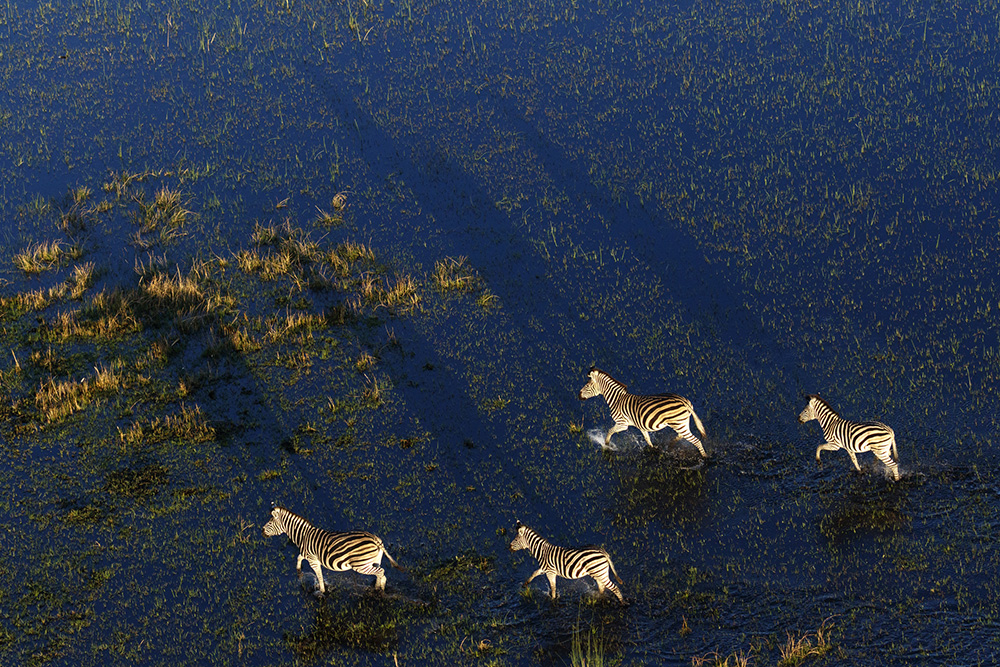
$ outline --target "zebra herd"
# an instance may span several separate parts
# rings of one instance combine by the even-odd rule
[[[375,590],[385,591],[386,576],[381,564],[383,554],[395,568],[405,571],[390,555],[379,537],[365,531],[333,532],[315,527],[304,518],[276,504],[262,530],[265,536],[284,534],[298,547],[297,570],[301,573],[303,560],[308,561],[317,579],[320,595],[326,593],[322,567],[335,571],[352,570],[361,574],[375,576]],[[616,422],[605,436],[604,445],[608,445],[613,434],[635,427],[642,433],[648,445],[653,446],[648,433],[670,427],[683,439],[695,446],[703,458],[708,458],[702,442],[689,428],[692,418],[701,436],[706,437],[704,426],[687,398],[669,393],[650,395],[630,394],[625,385],[598,368],[591,367],[586,385],[579,392],[580,401],[603,395]],[[607,588],[624,604],[624,599],[621,591],[610,578],[611,573],[622,584],[609,555],[603,547],[566,548],[552,544],[535,531],[517,521],[516,536],[510,544],[510,551],[527,550],[538,561],[539,567],[522,585],[526,588],[538,575],[545,574],[549,584],[550,597],[556,598],[556,578],[577,579],[589,576],[596,581],[599,595]],[[816,419],[820,424],[825,440],[816,450],[817,463],[822,451],[846,450],[856,470],[860,471],[857,454],[870,451],[887,466],[896,481],[900,479],[894,430],[879,421],[855,422],[841,418],[825,400],[816,395],[809,395],[807,404],[798,417],[800,424]]]

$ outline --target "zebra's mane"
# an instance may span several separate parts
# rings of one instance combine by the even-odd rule
[[[537,537],[542,541],[548,543],[548,540],[537,531],[530,527],[518,521],[518,528],[525,528],[526,532]]]
[[[620,385],[623,389],[627,391],[628,387],[626,384],[620,381],[615,378],[610,374],[595,366],[591,367],[591,372],[595,371],[605,376],[612,381],[618,385]]]
[[[809,399],[814,399],[828,410],[835,415],[839,417],[839,413],[835,410],[832,407],[827,401],[818,395],[811,394],[806,397]]]
[[[280,510],[284,513],[288,515],[292,518],[305,524],[308,526],[312,526],[311,522],[310,522],[302,516],[295,513],[280,505],[275,505],[275,508]]]

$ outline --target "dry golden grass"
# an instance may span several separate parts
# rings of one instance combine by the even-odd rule
[[[112,172],[110,181],[103,185],[104,192],[114,192],[119,199],[128,192],[130,184],[143,182],[151,177],[156,177],[161,175],[162,171],[147,170],[140,172]]]
[[[49,322],[50,331],[59,338],[85,337],[94,338],[112,338],[136,332],[146,327],[172,322],[183,331],[188,332],[199,330],[212,320],[212,311],[196,280],[189,276],[147,270],[136,289],[101,291],[79,310],[60,313]],[[67,287],[71,295],[84,289],[93,276],[93,268],[85,266],[71,278],[72,284]]]
[[[259,246],[277,245],[280,242],[282,235],[278,228],[271,224],[265,226],[255,222],[253,234],[252,232],[251,241],[254,245]]]
[[[237,266],[246,273],[256,273],[264,263],[259,253],[255,251],[241,250],[236,253]]]
[[[436,262],[432,276],[434,284],[440,291],[467,291],[475,288],[477,282],[475,273],[467,263],[467,258],[463,256],[457,258],[447,257]]]
[[[338,226],[343,223],[343,216],[338,212],[330,213],[316,206],[317,214],[314,223],[322,226],[329,227]]]
[[[391,384],[386,380],[384,381],[366,374],[364,377],[364,381],[361,393],[363,403],[370,407],[378,407],[383,403],[386,391],[391,388]]]
[[[92,195],[92,189],[86,186],[79,186],[71,191],[71,197],[75,204],[80,205],[84,203],[90,199]]]
[[[237,352],[244,353],[261,349],[261,344],[245,329],[241,327],[232,327],[229,331],[224,330],[227,336],[228,341],[233,350]]]
[[[50,373],[57,373],[63,365],[63,361],[61,357],[56,355],[53,351],[51,347],[47,347],[44,351],[40,350],[33,351],[29,356],[29,362]]]
[[[266,280],[273,280],[283,277],[291,278],[300,289],[315,282],[314,277],[306,267],[323,259],[319,244],[309,239],[301,229],[293,227],[287,222],[281,226],[255,224],[252,240],[255,246],[273,248],[272,252],[264,254],[257,250],[241,250],[236,253],[237,264],[245,273],[256,273]]]
[[[139,299],[146,302],[141,305],[151,305],[158,304],[178,313],[204,307],[205,298],[197,282],[189,276],[182,276],[179,271],[175,274],[157,273],[141,282]]]
[[[202,413],[199,406],[192,409],[182,405],[180,412],[176,414],[154,419],[148,423],[135,422],[125,431],[119,430],[120,437],[123,444],[128,445],[152,444],[170,440],[181,440],[191,442],[204,442],[214,440],[216,434],[215,430]]]
[[[141,248],[149,248],[157,243],[166,244],[176,239],[184,233],[182,229],[194,214],[186,208],[180,191],[164,186],[156,190],[152,202],[147,203],[144,189],[131,192],[131,198],[138,208],[131,213],[132,221],[139,229],[132,235],[132,243]]]
[[[15,266],[27,274],[34,274],[49,269],[54,268],[71,259],[78,259],[82,254],[82,250],[77,246],[67,244],[61,241],[57,241],[43,242],[30,247],[21,253],[16,254],[13,259]]]
[[[419,305],[421,298],[417,288],[417,284],[413,277],[408,275],[402,275],[396,274],[394,283],[387,281],[387,287],[384,301],[379,304],[392,308],[396,308],[406,311],[416,309]]]
[[[485,310],[490,310],[499,307],[500,303],[499,297],[491,292],[487,288],[477,299],[477,305]]]
[[[300,333],[307,339],[312,339],[313,331],[327,325],[327,319],[325,314],[319,314],[298,312],[288,314],[282,318],[268,318],[266,338],[272,342],[286,338],[293,334]]]
[[[334,196],[331,201],[331,205],[335,211],[339,212],[343,211],[346,207],[347,198],[350,192],[345,191],[341,191]]]
[[[747,667],[750,660],[750,655],[741,651],[722,658],[716,653],[711,653],[705,656],[693,656],[691,660],[692,667]]]
[[[109,368],[103,366],[95,368],[94,377],[77,381],[72,379],[57,381],[51,377],[40,386],[35,396],[35,405],[48,422],[58,421],[80,410],[87,405],[95,394],[120,390],[124,385],[124,378],[117,368]]]
[[[73,273],[66,282],[71,298],[75,300],[81,299],[85,291],[93,285],[95,277],[95,268],[93,262],[88,262],[74,266]]]
[[[375,366],[378,360],[375,356],[366,351],[359,355],[355,362],[355,368],[359,373],[363,373]]]
[[[111,338],[139,331],[141,327],[139,320],[134,316],[130,297],[120,290],[112,290],[111,292],[101,291],[92,298],[90,302],[78,310],[60,313],[49,322],[49,328],[54,335],[64,339],[76,337],[103,338]]]
[[[375,254],[373,250],[365,244],[349,241],[345,241],[341,243],[331,252],[331,257],[334,253],[351,264],[360,261],[375,262]]]
[[[164,186],[157,190],[154,197],[154,206],[163,210],[180,208],[181,200],[181,193],[177,190],[173,190]]]
[[[173,354],[177,339],[169,336],[161,336],[152,342],[146,352],[141,356],[137,362],[136,367],[140,369],[152,366],[159,366],[165,364]]]
[[[46,289],[42,288],[17,294],[12,297],[0,298],[0,309],[11,310],[17,312],[42,310],[56,302],[68,297],[75,300],[81,299],[86,290],[93,285],[95,274],[93,263],[87,263],[75,266],[73,273],[63,282]]]
[[[794,667],[800,664],[809,657],[818,657],[824,655],[832,649],[829,639],[830,626],[828,624],[828,618],[814,634],[807,633],[796,639],[789,631],[785,644],[778,647],[781,658],[777,667]]]

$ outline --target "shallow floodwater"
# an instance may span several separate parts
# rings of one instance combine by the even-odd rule
[[[0,663],[29,665],[132,664],[558,665],[823,664],[991,665],[1000,653],[997,450],[998,300],[998,7],[908,2],[892,8],[854,2],[735,5],[701,2],[481,3],[92,1],[0,6],[0,322],[2,326],[0,492]],[[374,595],[370,576],[328,572],[322,600],[311,572],[295,575],[296,547],[260,533],[274,501],[329,529],[375,531],[407,572],[387,568],[388,592]],[[653,434],[654,449],[633,428],[602,444],[612,421],[604,401],[576,398],[594,363],[641,393],[675,392],[690,398],[707,429],[708,462],[668,431]],[[610,552],[629,605],[598,597],[592,580],[561,581],[553,603],[543,576],[519,589],[537,565],[527,553],[507,551],[518,519],[562,546],[601,544]],[[815,392],[848,419],[884,421],[897,433],[902,479],[895,483],[870,453],[856,473],[842,450],[814,458],[822,430],[795,418]]]

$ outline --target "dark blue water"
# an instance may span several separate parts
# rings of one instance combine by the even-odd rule
[[[56,238],[79,243],[101,272],[91,292],[142,287],[134,264],[154,256],[185,275],[198,261],[229,261],[202,288],[232,297],[210,326],[190,331],[146,314],[138,331],[109,343],[47,338],[53,317],[88,303],[67,301],[41,311],[4,315],[4,343],[29,371],[4,373],[6,536],[0,540],[11,588],[1,599],[0,651],[9,664],[205,663],[404,664],[567,664],[575,631],[597,629],[609,664],[690,664],[694,656],[750,654],[754,664],[778,663],[785,640],[825,628],[833,647],[816,664],[985,664],[996,656],[996,352],[997,154],[996,7],[912,3],[895,9],[852,3],[729,8],[708,3],[495,4],[237,3],[221,6],[99,3],[1,9],[0,182],[3,297],[65,281],[70,267],[25,277],[11,259],[31,244]],[[253,247],[254,226],[289,222],[327,249],[346,239],[369,243],[390,274],[411,273],[425,284],[419,312],[375,308],[349,326],[319,326],[312,337],[266,340],[262,321],[294,312],[321,312],[347,303],[351,295],[239,272],[233,253]],[[315,600],[293,571],[294,547],[259,537],[271,501],[279,501],[327,528],[376,531],[410,573],[389,572],[389,596],[371,596],[359,574],[327,575],[328,599]],[[661,432],[650,451],[635,430],[615,436],[609,452],[598,444],[611,422],[605,406],[575,397],[594,362],[642,393],[672,391],[689,397],[706,425],[712,461],[696,471],[694,450]],[[162,185],[180,189],[193,216],[177,239],[145,249],[132,241],[137,204],[126,199],[70,239],[56,225],[71,189],[87,185],[98,202],[113,173],[160,172],[137,186],[149,201]],[[169,361],[135,371],[145,378],[54,426],[24,418],[46,373],[24,361],[49,345],[70,361],[56,376],[78,378],[119,357],[132,366],[159,336],[172,340]],[[506,552],[517,519],[564,545],[601,543],[611,552],[631,605],[593,600],[593,584],[559,580],[560,602],[549,603],[541,578],[524,597],[517,587],[536,567],[529,556]],[[856,474],[843,452],[827,452],[816,467],[819,426],[795,422],[807,393],[820,393],[848,418],[886,421],[898,435],[903,481],[893,484],[869,454]],[[211,442],[124,447],[117,430],[179,408],[198,404],[220,434]],[[435,260],[465,256],[482,281],[473,294],[441,295],[429,285]],[[264,340],[260,350],[207,354],[225,326],[244,326]],[[354,400],[372,376],[389,387],[378,408],[331,410],[327,399]],[[338,192],[348,192],[344,226],[329,229],[312,222]],[[124,474],[153,481],[120,498],[108,490]],[[379,357],[368,380],[351,367],[362,350]],[[492,309],[474,303],[484,289],[497,297]]]

